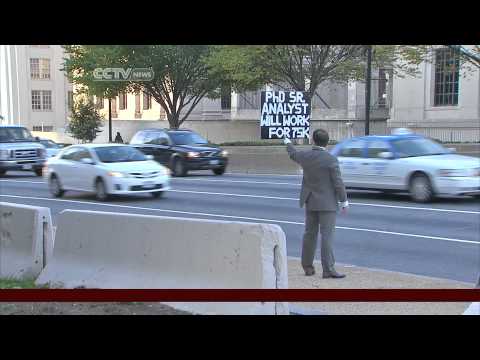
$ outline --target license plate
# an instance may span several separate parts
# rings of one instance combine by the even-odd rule
[[[219,160],[210,160],[210,165],[218,165],[219,164]]]
[[[32,170],[32,165],[30,164],[26,164],[22,166],[22,169],[25,170]]]
[[[145,182],[143,185],[143,187],[147,189],[151,189],[155,187],[155,183],[151,182]]]

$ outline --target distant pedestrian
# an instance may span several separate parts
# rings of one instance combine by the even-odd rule
[[[116,135],[114,142],[117,143],[124,143],[124,142],[119,132],[117,132]]]
[[[291,159],[303,167],[303,177],[300,198],[300,208],[305,205],[306,217],[301,260],[305,275],[310,276],[315,274],[315,269],[313,263],[317,245],[319,226],[321,235],[321,262],[323,270],[323,278],[342,278],[346,275],[337,273],[334,266],[333,243],[337,211],[341,207],[342,213],[346,213],[348,206],[346,191],[342,180],[337,158],[325,150],[329,140],[329,135],[325,130],[317,129],[313,134],[314,145],[311,150],[303,151],[297,151],[289,139],[285,138],[284,142],[287,146],[287,150]]]

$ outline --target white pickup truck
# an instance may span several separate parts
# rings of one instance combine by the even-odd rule
[[[46,158],[46,149],[40,142],[33,137],[29,130],[22,126],[14,125],[0,125],[0,177],[10,170],[25,171],[33,171],[38,176],[42,176],[42,171]]]

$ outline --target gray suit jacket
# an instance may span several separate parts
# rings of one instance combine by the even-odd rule
[[[313,146],[311,150],[303,151],[297,151],[292,144],[288,144],[287,149],[289,155],[291,159],[299,164],[303,169],[303,176],[300,200],[300,208],[306,203],[308,210],[317,211],[335,211],[340,207],[338,203],[347,201],[347,197],[345,187],[341,177],[338,161],[335,157],[328,152],[317,146]]]

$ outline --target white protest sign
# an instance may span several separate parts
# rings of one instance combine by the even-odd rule
[[[310,113],[311,115],[310,103],[306,92],[296,91],[263,91],[261,94],[261,117],[260,121],[261,139],[279,139],[288,138],[293,139],[309,137],[310,121]]]

